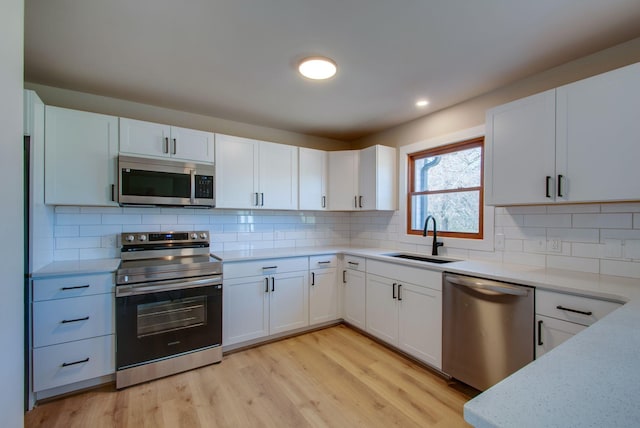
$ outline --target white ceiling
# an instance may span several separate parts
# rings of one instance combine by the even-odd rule
[[[114,97],[233,120],[348,141],[400,124],[568,61],[640,36],[640,0],[253,0],[25,0],[25,77],[27,81]],[[302,56],[326,55],[338,62],[338,74],[329,81],[313,82],[296,74],[296,63]],[[430,100],[428,108],[417,109],[413,103],[422,96]]]

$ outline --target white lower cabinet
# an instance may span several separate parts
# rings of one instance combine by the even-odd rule
[[[33,290],[32,315],[32,338],[33,356],[32,365],[33,389],[36,393],[85,381],[89,381],[115,373],[115,349],[114,336],[115,326],[113,289],[114,285],[113,273],[88,275],[71,275],[34,279],[32,283]]]
[[[620,303],[583,296],[579,296],[536,289],[536,359],[551,350],[622,305]]]
[[[345,256],[343,263],[342,280],[343,290],[342,307],[343,319],[348,323],[360,329],[364,330],[366,326],[366,284],[365,259],[360,257],[350,256]]]
[[[372,260],[367,260],[366,291],[366,331],[418,359],[440,370],[442,359],[442,308],[441,273],[432,271]],[[394,279],[379,274],[393,275]]]
[[[336,320],[340,318],[339,311],[339,291],[337,279],[337,256],[333,255],[317,256],[310,257],[310,276],[311,274],[309,293],[309,324],[313,325]]]
[[[560,320],[540,315],[536,315],[536,324],[537,328],[536,333],[536,359],[567,340],[586,328],[588,326]]]
[[[223,318],[223,346],[231,345],[309,326],[308,267],[308,257],[297,257],[297,258],[271,259],[242,262],[225,263],[224,269]],[[261,275],[254,275],[260,271]]]

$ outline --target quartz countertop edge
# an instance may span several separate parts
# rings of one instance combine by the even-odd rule
[[[46,277],[65,275],[90,274],[112,273],[116,271],[120,264],[120,258],[113,258],[109,259],[94,259],[84,260],[62,261],[56,261],[48,264],[32,273],[31,278],[36,279]]]

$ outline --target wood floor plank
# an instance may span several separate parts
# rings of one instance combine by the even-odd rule
[[[340,325],[227,355],[221,363],[116,391],[112,385],[38,405],[25,415],[25,427],[136,427],[171,428],[228,427],[448,427],[467,426],[462,417],[462,406],[472,395],[447,385],[446,381],[434,373],[344,325]]]

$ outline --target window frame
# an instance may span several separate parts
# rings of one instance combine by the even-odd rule
[[[438,194],[457,193],[475,191],[479,191],[478,232],[474,233],[464,232],[459,232],[439,231],[438,236],[445,237],[478,240],[484,240],[484,163],[485,157],[484,136],[481,136],[445,145],[407,154],[407,174],[406,227],[405,231],[407,235],[412,236],[422,235],[423,231],[421,230],[412,229],[412,197],[417,196]],[[480,185],[478,186],[454,189],[447,189],[431,191],[414,191],[415,187],[415,161],[419,159],[461,151],[479,147],[481,151],[480,172]],[[432,231],[428,231],[429,236],[433,235]]]

